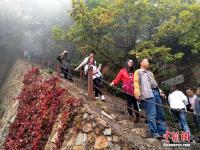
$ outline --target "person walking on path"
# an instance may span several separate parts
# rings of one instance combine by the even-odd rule
[[[61,73],[64,74],[64,78],[69,80],[72,81],[73,81],[71,71],[71,69],[69,65],[70,60],[68,58],[68,52],[69,51],[65,50],[57,57],[57,59],[61,65]]]
[[[168,99],[168,100],[171,110],[171,111],[173,114],[178,120],[181,130],[186,131],[184,132],[188,132],[190,133],[190,137],[191,137],[191,133],[188,125],[187,122],[185,114],[186,110],[187,112],[186,106],[188,102],[188,100],[186,96],[185,97],[184,93],[179,90],[178,90],[176,86],[175,86],[173,87],[172,87],[171,91],[173,91],[169,94]]]
[[[89,57],[88,55],[83,61],[82,61],[78,67],[73,70],[78,71],[81,67],[85,67],[88,63],[90,57],[93,57],[93,60],[95,56],[95,51],[91,50],[93,51],[90,51]],[[94,64],[96,65],[96,61],[94,59]],[[101,64],[99,64],[99,67],[102,67],[101,66]],[[99,68],[99,71],[100,69],[102,68]],[[84,68],[84,70],[85,70],[85,69]]]
[[[103,94],[102,93],[102,79],[103,77],[100,71],[97,67],[94,61],[94,57],[89,57],[88,61],[84,68],[85,76],[88,72],[89,67],[92,67],[93,71],[93,80],[94,86],[95,98],[99,98],[100,95],[101,99],[101,100],[105,100],[105,98]]]
[[[195,95],[195,93],[193,89],[189,87],[187,88],[186,89],[186,93],[188,100],[187,110],[193,113],[192,118],[193,116],[193,120],[196,126],[198,126],[198,123],[196,121],[196,116],[195,105],[195,101],[197,97],[197,95]]]
[[[161,105],[162,103],[159,91],[158,84],[155,79],[153,73],[150,71],[149,70],[150,67],[148,59],[142,59],[140,62],[140,69],[136,70],[134,74],[134,91],[136,99],[139,100],[148,118],[147,121],[151,134],[153,138],[162,139],[164,134],[166,133],[166,126],[165,122],[163,109]]]
[[[126,98],[127,102],[127,107],[128,113],[131,120],[133,117],[133,109],[135,109],[135,115],[136,117],[135,122],[139,122],[140,118],[139,113],[139,108],[137,102],[137,101],[134,96],[134,67],[133,60],[131,59],[129,59],[126,63],[124,68],[122,68],[116,77],[112,82],[110,85],[111,86],[117,86],[121,81],[123,85],[122,86],[123,90],[125,93]]]

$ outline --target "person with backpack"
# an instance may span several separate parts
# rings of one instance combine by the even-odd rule
[[[93,78],[94,88],[95,98],[98,99],[100,95],[101,100],[103,100],[104,102],[105,98],[104,95],[102,93],[102,81],[103,77],[101,73],[99,68],[96,65],[95,60],[94,62],[94,57],[90,57],[89,56],[88,61],[84,68],[85,75],[88,74],[88,71],[90,67],[92,67],[93,73]]]
[[[137,101],[134,96],[134,64],[132,59],[129,59],[126,63],[124,68],[122,68],[116,77],[112,82],[110,85],[111,86],[117,86],[121,81],[123,85],[122,87],[124,92],[125,92],[127,103],[127,107],[128,113],[131,120],[133,117],[133,112],[135,109],[135,115],[136,117],[135,122],[139,122],[140,118],[139,113],[139,108],[137,102]]]
[[[73,81],[71,71],[69,64],[70,60],[68,58],[68,52],[69,51],[65,50],[57,57],[57,59],[61,65],[61,73],[64,74],[64,78],[69,80],[72,81]]]
[[[143,59],[139,62],[140,66],[140,69],[136,70],[134,74],[134,91],[136,99],[139,101],[143,108],[147,117],[148,117],[147,120],[148,125],[151,132],[152,137],[158,139],[162,139],[164,135],[166,132],[166,125],[164,117],[164,112],[162,106],[161,96],[159,90],[158,84],[154,77],[153,73],[150,70],[149,72],[150,67],[149,60],[147,59]]]

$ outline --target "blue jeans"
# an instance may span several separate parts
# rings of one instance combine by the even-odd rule
[[[180,127],[183,131],[188,132],[190,132],[190,129],[189,129],[185,115],[185,111],[178,110],[172,109],[171,110],[175,117],[177,117],[177,118],[179,122]]]
[[[157,135],[157,134],[161,135],[165,134],[166,130],[165,120],[164,118],[164,114],[162,106],[157,105],[154,103],[162,104],[161,98],[159,93],[158,90],[153,90],[153,93],[154,97],[146,99],[141,102],[142,106],[144,109],[145,113],[147,116],[148,117],[147,122],[151,132],[152,136]]]

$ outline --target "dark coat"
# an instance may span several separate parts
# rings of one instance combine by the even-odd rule
[[[200,96],[197,96],[196,100],[195,101],[195,106],[194,104],[196,113],[197,114],[196,119],[199,129],[200,127]]]

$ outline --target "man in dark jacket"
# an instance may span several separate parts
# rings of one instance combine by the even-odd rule
[[[69,80],[72,81],[72,77],[71,70],[69,64],[70,60],[68,58],[68,52],[69,51],[65,50],[57,57],[57,59],[61,65],[61,73],[64,74],[64,78]]]

